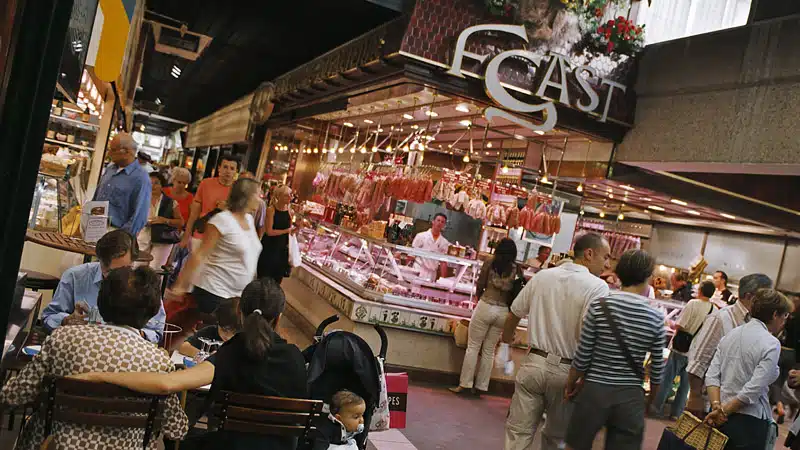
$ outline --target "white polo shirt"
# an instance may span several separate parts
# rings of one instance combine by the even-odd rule
[[[443,254],[447,254],[450,243],[441,233],[437,239],[433,237],[431,230],[426,231],[418,233],[415,237],[412,243],[412,247],[424,250]],[[439,261],[428,258],[418,258],[420,270],[420,277],[428,279],[433,278],[439,267]]]
[[[585,266],[569,262],[556,267],[544,270],[533,276],[514,301],[511,308],[513,314],[521,318],[528,316],[529,343],[532,347],[564,358],[573,359],[578,345],[583,318],[589,304],[592,300],[608,296],[610,291],[605,281],[591,274]]]

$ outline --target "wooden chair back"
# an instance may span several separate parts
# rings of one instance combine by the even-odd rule
[[[161,429],[165,396],[143,394],[110,384],[56,377],[48,377],[45,381],[45,396],[41,405],[41,416],[45,421],[45,445],[51,437],[54,422],[92,426],[135,428],[140,428],[144,430],[143,448],[146,449],[155,431]]]
[[[241,394],[228,391],[220,391],[216,399],[217,407],[213,410],[219,422],[220,430],[299,438],[299,442],[304,442],[312,428],[312,421],[322,414],[323,402],[316,400],[297,399]]]

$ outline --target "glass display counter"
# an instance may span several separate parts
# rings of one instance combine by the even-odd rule
[[[63,232],[62,227],[63,219],[73,207],[78,206],[78,202],[67,176],[61,177],[40,172],[38,176],[29,219],[29,228],[41,231]]]
[[[363,298],[378,302],[465,318],[470,317],[477,300],[475,293],[475,283],[480,271],[481,261],[431,252],[413,248],[391,244],[383,240],[369,238],[350,230],[309,217],[304,217],[305,225],[298,234],[298,242],[305,262]],[[432,275],[421,267],[425,265],[437,267],[437,275]]]

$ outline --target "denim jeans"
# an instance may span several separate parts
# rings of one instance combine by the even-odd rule
[[[688,376],[686,369],[688,364],[688,356],[671,351],[664,370],[664,375],[660,385],[658,393],[653,404],[653,408],[656,414],[663,415],[663,408],[672,390],[673,383],[676,376],[680,376],[680,383],[671,408],[671,416],[675,417],[679,417],[682,413],[686,405],[690,387]]]

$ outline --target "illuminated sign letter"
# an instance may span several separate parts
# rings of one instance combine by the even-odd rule
[[[588,72],[591,77],[597,77],[597,73],[595,69],[587,65],[583,65],[574,70],[574,74],[577,81],[583,90],[589,97],[589,104],[585,105],[578,99],[575,106],[580,110],[584,112],[590,113],[598,107],[599,103],[599,97],[587,79],[582,76],[583,71]]]
[[[494,57],[487,66],[485,74],[485,89],[490,98],[500,105],[515,111],[529,113],[542,111],[545,119],[543,124],[534,128],[541,131],[549,131],[555,126],[557,118],[557,112],[553,102],[548,102],[537,105],[532,105],[518,100],[508,93],[506,89],[500,82],[498,75],[499,68],[503,61],[510,57],[517,57],[526,59],[538,66],[539,61],[539,57],[531,52],[524,50],[509,50],[501,53]]]
[[[478,25],[470,27],[461,32],[457,40],[451,67],[447,72],[448,74],[462,78],[464,78],[461,69],[463,58],[467,57],[483,63],[489,55],[480,55],[466,50],[467,41],[472,34],[480,32],[492,31],[512,34],[521,38],[527,43],[528,40],[524,25],[510,25],[490,24],[488,25]]]
[[[538,89],[536,95],[543,98],[546,98],[545,93],[547,87],[552,87],[560,90],[559,102],[568,106],[570,105],[568,93],[567,72],[567,63],[562,55],[556,54],[552,54],[548,68],[543,80]],[[552,81],[553,71],[558,67],[560,76],[560,82],[556,82]]]

